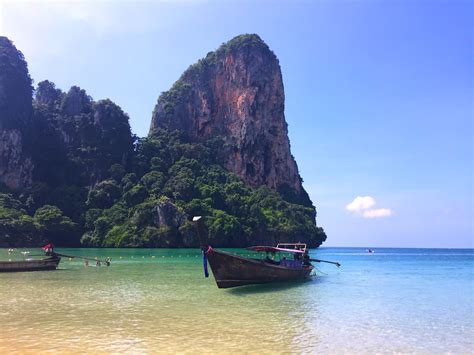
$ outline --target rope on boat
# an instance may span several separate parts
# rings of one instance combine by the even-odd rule
[[[82,259],[88,262],[89,261],[94,261],[96,262],[96,266],[100,266],[102,262],[103,263],[107,266],[110,266],[111,258],[109,258],[109,257],[104,260],[101,260],[97,258],[91,258],[78,256],[68,255],[59,253],[55,253],[53,254],[59,256],[63,257],[72,258]]]
[[[318,269],[319,268],[314,267],[315,270],[324,275],[328,275],[329,274],[325,273]]]

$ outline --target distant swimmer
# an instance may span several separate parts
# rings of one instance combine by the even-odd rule
[[[367,252],[369,253],[373,253],[376,252],[372,249],[368,249]]]

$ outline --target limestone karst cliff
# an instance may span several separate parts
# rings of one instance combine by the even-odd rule
[[[294,200],[307,205],[312,205],[302,186],[296,162],[291,154],[287,125],[284,114],[284,102],[285,98],[281,72],[278,59],[258,35],[241,35],[231,40],[187,69],[169,91],[163,93],[159,98],[153,114],[150,130],[151,137],[161,128],[186,131],[194,140],[203,140],[218,136],[223,140],[222,154],[226,168],[240,177],[247,183],[254,187],[264,185],[285,193],[290,200]]]
[[[28,137],[28,131],[31,127],[32,107],[32,81],[29,75],[26,62],[22,54],[13,44],[8,38],[0,36],[0,183],[12,188],[21,188],[29,186],[32,181],[32,175],[33,165],[31,159],[25,147],[25,142]]]
[[[35,111],[35,136],[33,140],[35,147],[33,154],[35,164],[34,177],[37,180],[55,181],[55,183],[72,183],[84,186],[91,186],[108,176],[110,166],[117,163],[127,165],[133,153],[133,139],[127,116],[120,107],[108,99],[95,101],[82,89],[76,86],[72,86],[67,93],[56,88],[54,83],[46,80],[39,83],[35,93],[34,107]],[[61,167],[69,167],[67,172]]]
[[[47,240],[63,246],[126,247],[199,247],[199,242],[190,218],[195,215],[204,215],[210,244],[217,247],[242,247],[251,245],[302,241],[313,247],[319,246],[326,238],[324,230],[315,224],[316,210],[303,188],[296,164],[291,154],[284,112],[284,92],[278,59],[257,35],[244,35],[235,38],[188,69],[169,91],[160,96],[154,112],[149,136],[141,139],[132,134],[126,113],[109,99],[95,101],[81,88],[73,86],[65,93],[47,79],[38,83],[33,100],[31,82],[24,57],[7,38],[0,38],[0,247],[36,246]]]

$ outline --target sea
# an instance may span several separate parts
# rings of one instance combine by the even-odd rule
[[[87,268],[81,260],[63,258],[57,271],[0,273],[0,354],[60,352],[65,353],[259,353],[291,353],[298,354],[333,353],[474,353],[474,249],[412,249],[376,248],[374,253],[368,253],[365,248],[322,248],[311,250],[310,257],[341,262],[341,268],[322,263],[316,264],[316,275],[307,281],[277,284],[248,286],[230,289],[218,289],[212,276],[204,278],[201,252],[197,249],[57,249],[61,253],[96,258],[113,258],[110,267],[96,265],[92,261]],[[0,260],[23,258],[22,248],[9,255],[7,249],[0,249]],[[242,255],[252,255],[247,250],[227,249]],[[39,253],[40,249],[29,249],[31,254]]]

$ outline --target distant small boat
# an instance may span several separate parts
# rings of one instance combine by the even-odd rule
[[[13,272],[30,271],[34,271],[55,270],[57,267],[61,259],[59,256],[54,255],[47,258],[41,259],[30,259],[14,261],[0,261],[0,272]]]
[[[368,250],[367,248],[367,252],[370,253],[375,253],[375,250],[369,248]]]

